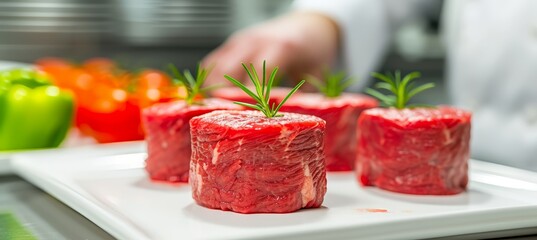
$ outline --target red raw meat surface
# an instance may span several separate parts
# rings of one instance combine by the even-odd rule
[[[206,207],[243,213],[288,213],[304,208],[315,208],[321,206],[326,190],[326,174],[323,147],[325,121],[317,117],[292,113],[283,113],[282,117],[267,118],[258,111],[215,111],[195,118],[190,121],[192,138],[192,158],[190,170],[192,193],[194,200],[199,204]]]
[[[326,166],[328,171],[353,171],[356,154],[356,134],[357,120],[361,112],[370,108],[376,107],[379,103],[374,99],[365,95],[348,93],[335,98],[328,98],[321,94],[313,93],[302,93],[288,100],[282,108],[282,111],[298,113],[317,116],[326,121],[325,147],[326,159]]]
[[[374,186],[391,191],[410,194],[427,195],[447,195],[460,193],[466,189],[468,178],[468,168],[471,121],[471,113],[451,107],[443,106],[436,108],[421,108],[397,110],[393,108],[385,109],[376,108],[364,111],[358,121],[358,146],[356,164],[357,179],[365,186]]]
[[[241,89],[237,87],[226,87],[224,88],[220,88],[215,90],[210,93],[214,97],[220,98],[232,101],[236,101],[254,104],[258,103],[253,99]],[[279,104],[288,94],[291,90],[291,88],[281,87],[272,87],[269,100],[269,104],[272,105],[272,103]],[[297,91],[291,98],[299,94]],[[254,93],[255,89],[250,88]]]
[[[191,150],[190,137],[190,129],[189,122],[192,117],[198,116],[215,110],[236,109],[241,109],[241,107],[226,100],[214,99],[203,99],[204,105],[195,105],[187,106],[184,101],[179,101],[157,104],[145,109],[142,114],[143,126],[146,132],[146,138],[148,150],[148,157],[146,161],[146,169],[151,179],[155,180],[173,182],[187,182],[190,163]]]

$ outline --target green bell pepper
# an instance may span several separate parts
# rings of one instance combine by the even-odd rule
[[[66,92],[55,86],[45,76],[34,70],[16,69],[0,72],[0,150],[10,150],[44,148],[57,147],[62,142],[71,126],[74,110],[73,96],[70,92]]]

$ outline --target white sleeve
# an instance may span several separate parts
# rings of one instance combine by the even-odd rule
[[[350,87],[349,91],[359,91],[366,86],[371,72],[381,63],[391,41],[392,32],[397,28],[400,23],[411,17],[416,15],[417,9],[414,3],[423,2],[423,0],[312,0],[295,0],[292,6],[293,10],[298,11],[307,11],[316,12],[327,16],[334,20],[339,26],[341,35],[340,52],[340,63],[350,74],[358,79],[357,83]]]

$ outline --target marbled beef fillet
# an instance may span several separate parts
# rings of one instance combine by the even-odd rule
[[[438,195],[456,194],[465,190],[468,182],[468,172],[469,148],[471,121],[471,113],[451,107],[439,107],[437,108],[421,108],[397,110],[393,108],[385,109],[372,109],[364,111],[361,115],[358,122],[358,145],[356,167],[358,179],[363,185],[374,186],[391,191],[411,194]]]
[[[148,150],[148,157],[146,161],[146,169],[149,174],[151,179],[156,180],[172,182],[188,182],[189,165],[191,152],[189,120],[193,117],[207,113],[215,110],[232,109],[240,109],[242,108],[226,100],[214,99],[206,99],[201,101],[202,105],[197,104],[188,106],[184,101],[180,101],[156,104],[144,110],[142,116],[145,131]]]
[[[298,113],[317,116],[326,121],[325,147],[326,159],[326,166],[328,171],[353,171],[356,154],[356,134],[357,120],[361,112],[367,109],[378,106],[378,102],[374,99],[365,95],[346,93],[334,98],[328,98],[321,94],[313,93],[302,93],[285,102],[287,103],[281,109],[282,111]]]
[[[234,211],[241,213],[284,213],[291,212],[304,208],[313,208],[321,206],[326,190],[326,174],[323,147],[325,121],[317,117],[298,114],[281,112],[284,116],[268,118],[258,111],[214,111],[191,120],[192,150],[192,158],[190,172],[193,199],[199,204],[209,208]]]

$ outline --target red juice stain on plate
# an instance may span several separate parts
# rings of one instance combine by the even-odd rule
[[[370,208],[368,209],[364,209],[368,212],[375,213],[387,213],[388,211],[387,209],[383,209]]]
[[[386,213],[390,212],[386,209],[374,208],[367,208],[363,209],[356,209],[361,212],[376,213]]]

